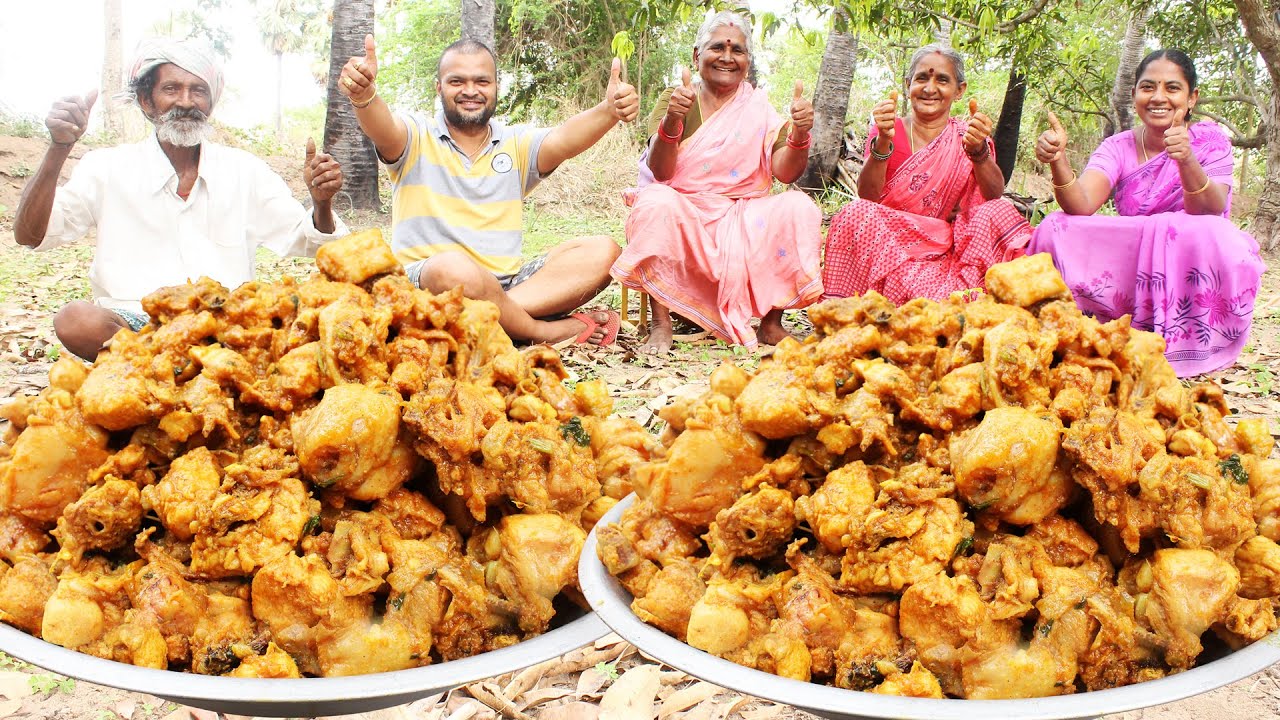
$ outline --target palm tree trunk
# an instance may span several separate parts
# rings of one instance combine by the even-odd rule
[[[1135,82],[1136,69],[1143,55],[1145,29],[1152,13],[1152,5],[1145,5],[1138,8],[1130,15],[1123,40],[1120,58],[1110,99],[1112,122],[1110,127],[1104,129],[1104,137],[1132,128],[1133,119],[1131,109],[1132,93]]]
[[[481,42],[496,51],[495,42],[495,26],[496,4],[495,0],[461,0],[461,39],[473,39]]]
[[[343,192],[349,196],[353,209],[378,210],[381,206],[378,187],[378,161],[373,143],[363,134],[348,99],[338,90],[338,80],[342,68],[350,57],[364,54],[364,37],[374,31],[374,0],[335,0],[332,25],[331,58],[327,87],[327,107],[324,137],[324,150],[332,155],[341,165],[344,178]]]
[[[122,123],[123,108],[114,96],[124,90],[123,73],[122,34],[122,0],[104,0],[104,49],[101,79],[101,87],[99,103],[104,110],[105,129],[109,135],[120,136],[123,130]]]
[[[800,187],[813,190],[820,189],[831,179],[840,160],[844,142],[844,122],[848,109],[851,87],[856,69],[857,35],[836,28],[840,27],[838,17],[834,16],[820,68],[818,80],[814,95],[814,124],[812,132],[812,147],[805,172],[797,183]]]
[[[993,140],[996,147],[996,159],[1004,177],[1005,183],[1009,182],[1016,162],[1022,117],[1026,93],[1026,79],[1015,61],[1010,71],[1000,115],[995,130]]]
[[[1263,188],[1250,230],[1260,246],[1268,250],[1274,250],[1280,242],[1280,124],[1276,123],[1280,115],[1280,93],[1270,93],[1271,104],[1259,106],[1262,116],[1262,132],[1258,133],[1264,138],[1267,157],[1266,170]],[[1261,56],[1267,68],[1273,87],[1280,87],[1280,25],[1268,2],[1261,0],[1236,0],[1236,6],[1247,37]]]

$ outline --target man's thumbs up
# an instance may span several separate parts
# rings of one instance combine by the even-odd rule
[[[634,87],[623,80],[623,64],[620,58],[615,57],[612,62],[608,86],[606,93],[606,100],[616,119],[629,123],[634,120],[638,113],[639,106],[638,95]]]
[[[50,138],[53,143],[68,147],[77,142],[87,129],[91,110],[98,96],[98,91],[94,88],[82,98],[70,96],[55,102],[46,119],[45,123],[50,132]]]
[[[305,159],[303,171],[303,178],[314,203],[319,204],[328,203],[342,186],[342,175],[340,166],[331,156],[323,152],[317,152],[316,144],[312,138],[308,137],[305,149]]]
[[[342,69],[339,80],[339,90],[349,97],[356,106],[363,107],[373,100],[376,92],[374,85],[378,70],[375,41],[372,34],[367,34],[364,40],[365,55],[351,57]]]

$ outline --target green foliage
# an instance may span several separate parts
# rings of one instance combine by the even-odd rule
[[[0,651],[0,670],[23,670],[32,667],[29,663]]]
[[[615,662],[610,663],[600,662],[593,667],[595,671],[611,680],[617,680],[619,676]]]
[[[47,131],[42,121],[34,117],[22,115],[7,115],[0,115],[0,134],[15,136],[25,138],[45,135]]]
[[[380,92],[392,103],[407,108],[419,109],[430,113],[434,103],[437,61],[444,48],[458,38],[460,8],[458,0],[404,0],[396,5],[395,16],[374,24],[385,31],[378,38],[379,71],[377,80]]]
[[[69,694],[75,691],[76,683],[75,679],[47,673],[33,674],[28,680],[31,691],[37,694],[49,694],[60,692]]]
[[[203,40],[211,45],[216,52],[225,58],[229,55],[233,35],[227,27],[229,20],[226,15],[227,0],[178,0],[168,3],[169,13],[167,18],[155,23],[152,27],[150,34],[170,37]]]

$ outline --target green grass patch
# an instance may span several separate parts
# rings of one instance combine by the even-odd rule
[[[609,235],[621,245],[624,237],[624,225],[625,217],[612,217],[585,215],[562,215],[558,213],[544,211],[540,212],[526,205],[524,216],[523,241],[522,254],[527,260],[546,252],[558,244],[578,237],[594,235]]]

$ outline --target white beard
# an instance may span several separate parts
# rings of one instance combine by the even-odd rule
[[[157,137],[159,141],[179,147],[194,147],[200,145],[210,133],[211,127],[206,119],[178,118],[169,117],[170,113],[166,113],[155,121]]]

